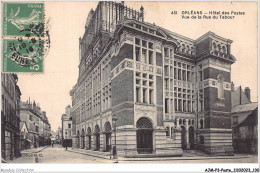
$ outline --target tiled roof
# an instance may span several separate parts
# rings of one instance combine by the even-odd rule
[[[254,103],[250,103],[241,105],[234,106],[231,111],[232,113],[243,112],[247,111],[251,111],[255,110],[258,106],[258,103],[256,102],[252,102]]]

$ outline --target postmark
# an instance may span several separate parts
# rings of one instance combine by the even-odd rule
[[[44,2],[28,2],[24,3],[18,2],[3,2],[2,5],[3,12],[2,27],[2,42],[3,48],[2,55],[2,72],[8,72],[17,73],[21,72],[34,73],[39,73],[43,72],[44,52],[46,49],[45,43],[49,45],[49,32],[46,32],[45,28],[44,11]]]
[[[40,73],[38,72],[43,72],[43,40],[38,40],[34,38],[28,39],[24,39],[20,37],[21,38],[15,39],[4,39],[3,42],[3,72],[35,72]]]

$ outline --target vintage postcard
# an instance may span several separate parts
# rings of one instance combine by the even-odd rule
[[[86,171],[86,164],[91,171],[89,163],[107,163],[97,170],[105,172],[110,164],[129,164],[130,168],[118,168],[117,171],[141,171],[135,167],[131,168],[131,164],[142,164],[146,170],[162,172],[172,171],[201,172],[258,172],[258,41],[258,1],[151,1],[80,1],[2,1],[1,6],[1,89],[2,93],[1,122],[1,172],[74,171],[76,164],[81,163],[82,168],[77,167],[76,172]],[[189,164],[196,163],[203,165],[182,167],[181,163]],[[49,167],[37,163],[52,163]],[[240,165],[232,166],[233,162]],[[167,167],[161,166],[167,162]],[[220,164],[215,166],[209,163]],[[153,163],[158,163],[155,168]]]

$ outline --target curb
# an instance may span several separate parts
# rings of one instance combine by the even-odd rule
[[[221,159],[236,159],[245,158],[249,158],[249,156],[247,155],[245,156],[219,156],[211,157],[213,156],[205,157],[165,157],[147,158],[132,158],[134,159],[128,158],[124,158],[120,157],[119,156],[118,161],[154,161],[158,160],[162,161],[177,160],[204,160]],[[92,156],[104,159],[113,161],[113,159],[110,159],[106,157],[100,155],[96,155],[91,153],[87,153],[73,150],[68,150],[66,151],[82,154]]]
[[[98,155],[97,155],[89,153],[82,152],[73,150],[67,150],[67,151],[81,154],[86,155],[88,155],[100,158],[108,160],[112,160],[111,161],[113,160],[104,156]]]
[[[249,158],[249,156],[236,156],[232,157],[228,156],[226,157],[174,157],[168,158],[170,157],[166,158],[165,157],[161,158],[152,158],[140,159],[142,158],[138,159],[128,159],[122,158],[118,160],[120,161],[154,161],[158,160],[162,161],[177,160],[204,160],[221,159],[236,159],[245,158]]]

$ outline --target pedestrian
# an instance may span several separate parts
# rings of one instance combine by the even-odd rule
[[[52,143],[52,147],[53,149],[54,142],[53,140]]]

